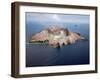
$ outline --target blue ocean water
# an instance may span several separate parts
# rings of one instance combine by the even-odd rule
[[[64,26],[64,27],[69,29],[71,31],[80,33],[81,35],[87,39],[88,39],[88,40],[84,41],[77,41],[76,43],[64,46],[59,49],[51,47],[47,44],[36,44],[28,43],[34,33],[38,32],[44,29],[44,26],[48,26],[48,24],[53,25],[53,24],[49,22],[49,23],[42,22],[42,25],[41,23],[33,22],[34,23],[30,22],[26,22],[26,67],[30,67],[43,66],[50,66],[65,65],[76,65],[89,64],[89,30],[89,24],[83,23],[85,24],[79,23],[80,24],[70,23],[63,23],[62,26]]]

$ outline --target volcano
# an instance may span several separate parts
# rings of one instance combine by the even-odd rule
[[[72,44],[80,40],[84,40],[85,38],[81,36],[81,34],[77,32],[74,32],[70,31],[66,28],[61,27],[57,26],[53,26],[52,28],[50,25],[50,27],[43,30],[39,32],[34,34],[31,38],[30,42],[33,43],[37,42],[38,43],[46,43],[53,47],[57,48],[58,47],[62,47],[60,46],[64,45]]]

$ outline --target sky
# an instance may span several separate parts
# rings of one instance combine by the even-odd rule
[[[76,14],[61,14],[47,13],[38,13],[30,12],[26,12],[26,21],[31,22],[52,22],[65,23],[89,23],[89,15],[84,15],[80,14],[82,15]]]

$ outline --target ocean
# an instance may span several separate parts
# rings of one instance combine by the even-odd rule
[[[54,48],[50,46],[47,44],[39,44],[29,43],[30,39],[31,39],[32,35],[44,29],[45,29],[45,25],[47,28],[48,24],[52,25],[54,24],[46,23],[41,23],[43,24],[35,22],[34,23],[28,22],[26,22],[26,67],[33,67],[48,66],[56,66],[60,65],[58,66],[65,65],[78,65],[89,64],[90,60],[89,62],[89,54],[90,56],[89,51],[89,24],[81,23],[77,24],[73,23],[64,23],[60,25],[62,26],[73,32],[77,32],[81,34],[81,36],[85,37],[88,40],[84,41],[78,41],[72,44],[63,46],[62,47],[58,49],[59,48]]]

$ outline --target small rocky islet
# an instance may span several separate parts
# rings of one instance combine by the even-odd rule
[[[86,39],[79,34],[81,33],[73,32],[70,31],[66,28],[56,26],[52,26],[52,27],[47,28],[39,32],[34,34],[31,38],[30,42],[33,43],[46,43],[55,48],[60,47],[63,45],[66,45],[76,43],[74,42],[81,40],[82,40]]]

